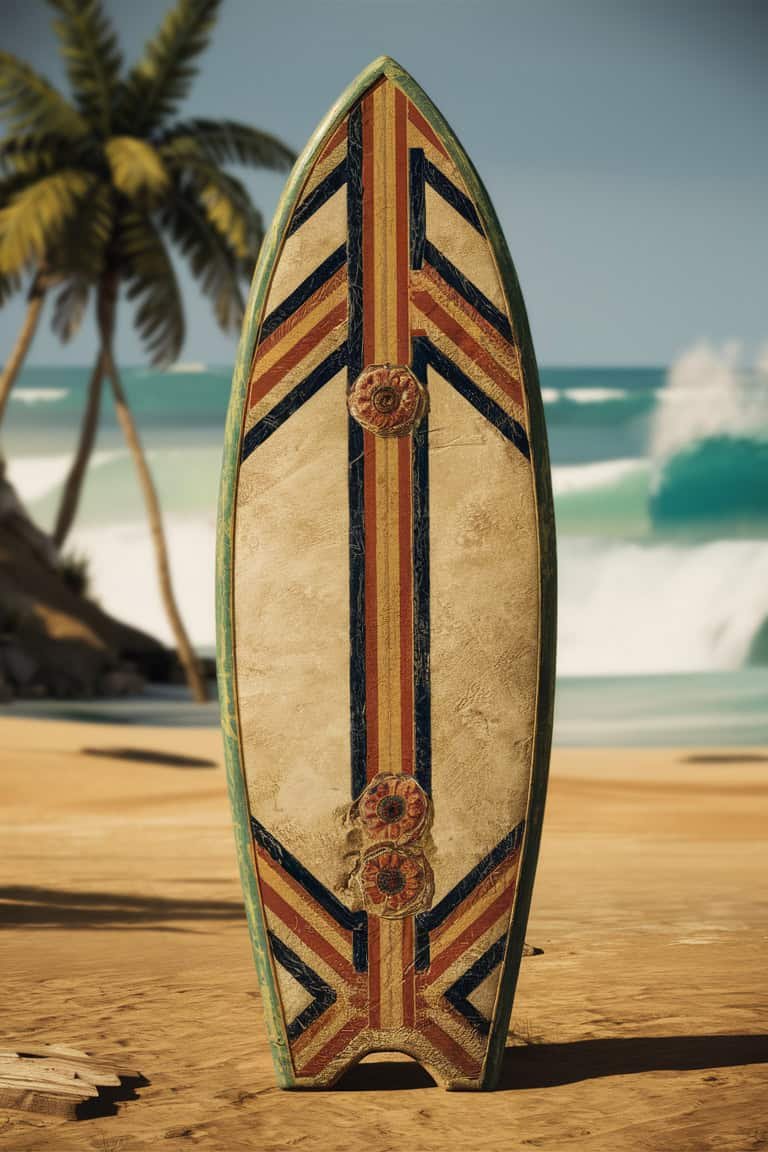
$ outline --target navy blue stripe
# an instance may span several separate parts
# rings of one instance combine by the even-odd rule
[[[424,160],[424,178],[445,201],[452,207],[483,236],[483,229],[475,208],[471,200],[436,167],[428,160]]]
[[[268,931],[269,941],[274,958],[303,988],[313,996],[313,1001],[287,1025],[287,1035],[289,1040],[295,1040],[308,1026],[322,1015],[337,999],[336,992],[291,949],[272,932]]]
[[[365,653],[366,639],[365,614],[365,560],[363,428],[350,416],[348,420],[349,559],[350,631],[350,701],[351,795],[355,800],[366,785],[367,754]],[[347,195],[348,250],[348,382],[350,389],[363,367],[362,165],[362,112],[359,103],[350,114],[348,124],[348,172]]]
[[[417,970],[426,970],[430,964],[429,934],[445,920],[472,891],[520,845],[526,821],[522,821],[496,845],[488,855],[484,858],[454,886],[438,904],[428,911],[418,914],[415,918],[416,935],[415,964]]]
[[[321,287],[344,265],[347,257],[346,244],[342,244],[322,263],[275,309],[263,321],[259,337],[259,343],[263,342],[286,320],[295,312]]]
[[[347,348],[345,343],[334,351],[248,431],[243,440],[241,459],[244,461],[258,446],[266,440],[295,412],[347,364]]]
[[[482,1036],[487,1036],[490,1029],[490,1022],[471,1004],[468,997],[497,966],[502,962],[506,944],[506,934],[501,937],[452,985],[444,993],[446,999]]]
[[[507,317],[431,243],[427,239],[424,249],[424,258],[454,290],[458,293],[505,338],[512,342],[513,334]]]
[[[411,268],[420,270],[423,262],[426,233],[425,191],[424,168],[425,161],[423,149],[410,149],[409,156],[410,188],[410,248]]]
[[[414,674],[415,777],[426,793],[431,795],[431,694],[430,671],[430,579],[429,556],[429,509],[428,414],[413,434],[412,465],[413,486],[412,505],[413,524]],[[414,340],[412,360],[414,373],[425,387],[427,363],[421,342]]]
[[[366,786],[367,774],[366,698],[366,672],[365,661],[366,639],[365,604],[365,538],[364,515],[364,429],[349,415],[348,422],[349,543],[350,647],[350,727],[351,749],[351,795],[355,800]]]
[[[530,451],[527,435],[522,425],[511,417],[483,391],[426,337],[418,337],[413,344],[420,343],[424,345],[423,353],[429,362],[473,407],[499,430],[525,457],[529,459]]]
[[[326,910],[341,927],[353,932],[352,951],[353,965],[356,971],[367,971],[367,914],[363,911],[352,912],[343,904],[295,857],[251,815],[251,828],[255,840],[287,874],[303,887],[312,898]]]
[[[300,204],[295,211],[286,235],[291,236],[343,185],[347,176],[347,163],[345,158],[316,187]]]

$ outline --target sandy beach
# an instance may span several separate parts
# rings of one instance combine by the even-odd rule
[[[112,1116],[74,1121],[0,1110],[0,1148],[20,1152],[181,1150],[388,1149],[550,1149],[750,1152],[768,1147],[768,1065],[764,832],[768,821],[766,750],[557,750],[528,940],[543,953],[524,959],[501,1090],[480,1096],[443,1093],[416,1065],[403,1059],[366,1061],[334,1092],[288,1093],[275,1089],[241,903],[218,732],[4,719],[0,767],[3,812],[0,962],[3,978],[2,1044],[61,1043],[117,1060],[146,1079]]]

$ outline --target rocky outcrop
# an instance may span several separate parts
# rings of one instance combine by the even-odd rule
[[[50,539],[32,523],[4,473],[4,464],[0,459],[0,699],[7,700],[17,696],[43,696],[72,697],[119,695],[140,691],[145,681],[176,681],[182,678],[175,653],[148,635],[113,618],[68,581]]]

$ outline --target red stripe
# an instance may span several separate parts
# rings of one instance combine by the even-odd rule
[[[402,437],[398,442],[398,498],[400,618],[400,681],[401,703],[401,771],[412,774],[414,769],[413,604],[412,529],[412,437]]]
[[[428,971],[421,976],[420,983],[424,986],[430,985],[481,936],[489,928],[510,908],[512,889],[504,889],[481,916],[470,924],[440,955],[432,959]],[[433,933],[432,940],[437,943],[437,934]]]
[[[336,291],[346,279],[346,267],[342,267],[324,284],[295,312],[289,317],[277,328],[258,346],[254,360],[254,368],[260,360],[289,334],[308,314]]]
[[[414,969],[414,922],[412,917],[408,917],[403,923],[402,958],[403,982],[403,1022],[405,1026],[413,1026],[415,1021],[415,992]]]
[[[252,382],[250,403],[252,407],[266,396],[284,377],[313,351],[322,340],[327,335],[346,318],[348,305],[346,298],[328,313],[299,341],[261,377],[257,375]]]
[[[511,886],[513,893],[515,884],[519,855],[519,849],[510,855],[473,889],[470,895],[455,908],[433,933],[434,940],[438,940],[441,934],[448,932],[456,921],[465,913],[468,904],[476,904],[489,893],[492,888],[506,889]]]
[[[413,303],[432,322],[459,348],[467,355],[519,406],[523,405],[521,383],[509,375],[508,371],[496,362],[484,347],[477,343],[465,328],[444,310],[431,293],[424,290],[414,290],[413,295]]]
[[[345,118],[334,132],[319,158],[318,162],[332,153],[340,142],[346,139],[347,135],[348,120]]]
[[[366,1025],[367,1021],[362,1015],[348,1020],[342,1027],[320,1050],[308,1063],[297,1069],[297,1075],[302,1076],[312,1076],[324,1071],[327,1065],[349,1045]]]
[[[374,360],[375,315],[374,304],[374,218],[373,195],[373,136],[374,104],[370,91],[362,101],[362,170],[363,192],[362,218],[363,300],[363,359],[365,364],[372,364]]]
[[[345,978],[354,977],[354,971],[352,967],[305,918],[301,916],[297,909],[288,903],[262,878],[260,884],[264,902],[302,942],[309,949],[321,958],[341,976]]]
[[[396,294],[397,361],[402,365],[410,362],[409,306],[408,293],[409,271],[409,214],[408,181],[407,112],[408,102],[403,92],[396,87],[394,97],[395,141],[395,233],[396,255],[396,283],[394,288]]]
[[[368,954],[369,976],[369,1024],[372,1029],[378,1029],[380,1025],[380,922],[376,916],[368,916]]]
[[[439,152],[447,158],[448,154],[444,146],[429,124],[414,105],[409,102],[408,109],[408,115],[410,120],[415,126],[432,144]]]
[[[307,1047],[314,1037],[322,1028],[344,1016],[346,1008],[342,1003],[338,1002],[332,1005],[293,1040],[289,1044],[290,1051],[295,1065],[303,1050]]]
[[[282,869],[277,868],[272,858],[266,850],[257,845],[256,852],[259,861],[264,861],[267,869],[278,873],[282,882],[288,886],[298,899],[302,901],[311,908],[312,912],[322,918],[330,927],[336,929],[348,941],[351,955],[352,943],[352,933],[348,930],[341,927],[338,923],[318,902],[313,900],[306,890],[288,873]],[[259,876],[263,875],[260,864],[259,869]],[[268,873],[264,878],[269,883]]]
[[[377,576],[376,553],[377,540],[376,523],[376,436],[364,430],[363,441],[364,498],[365,582],[365,621],[366,729],[366,776],[369,781],[378,771],[379,749],[378,716],[378,654],[377,631]]]
[[[432,1021],[423,1024],[422,1033],[434,1046],[448,1058],[453,1066],[470,1078],[476,1078],[479,1074],[482,1066],[481,1061],[467,1053],[453,1038],[448,1035]]]

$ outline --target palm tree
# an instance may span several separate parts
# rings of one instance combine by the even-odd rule
[[[55,25],[66,62],[73,100],[69,101],[31,68],[8,53],[0,53],[0,107],[11,129],[2,151],[8,174],[0,218],[0,276],[10,281],[26,268],[55,267],[67,275],[57,297],[55,321],[63,337],[78,321],[94,289],[100,344],[92,374],[78,449],[59,510],[55,535],[60,544],[73,520],[82,479],[95,436],[103,377],[110,381],[119,421],[136,466],[152,533],[161,592],[190,687],[197,698],[204,698],[204,684],[175,602],[158,499],[112,351],[119,287],[135,305],[135,321],[153,363],[164,366],[178,358],[184,338],[183,303],[166,236],[177,246],[213,307],[218,324],[227,331],[240,327],[244,305],[241,282],[250,275],[263,235],[263,223],[243,184],[223,167],[231,163],[287,170],[294,161],[294,153],[275,137],[242,123],[202,119],[179,121],[173,117],[187,94],[217,15],[221,0],[177,0],[136,65],[125,74],[117,42],[99,0],[49,0],[59,15]]]

